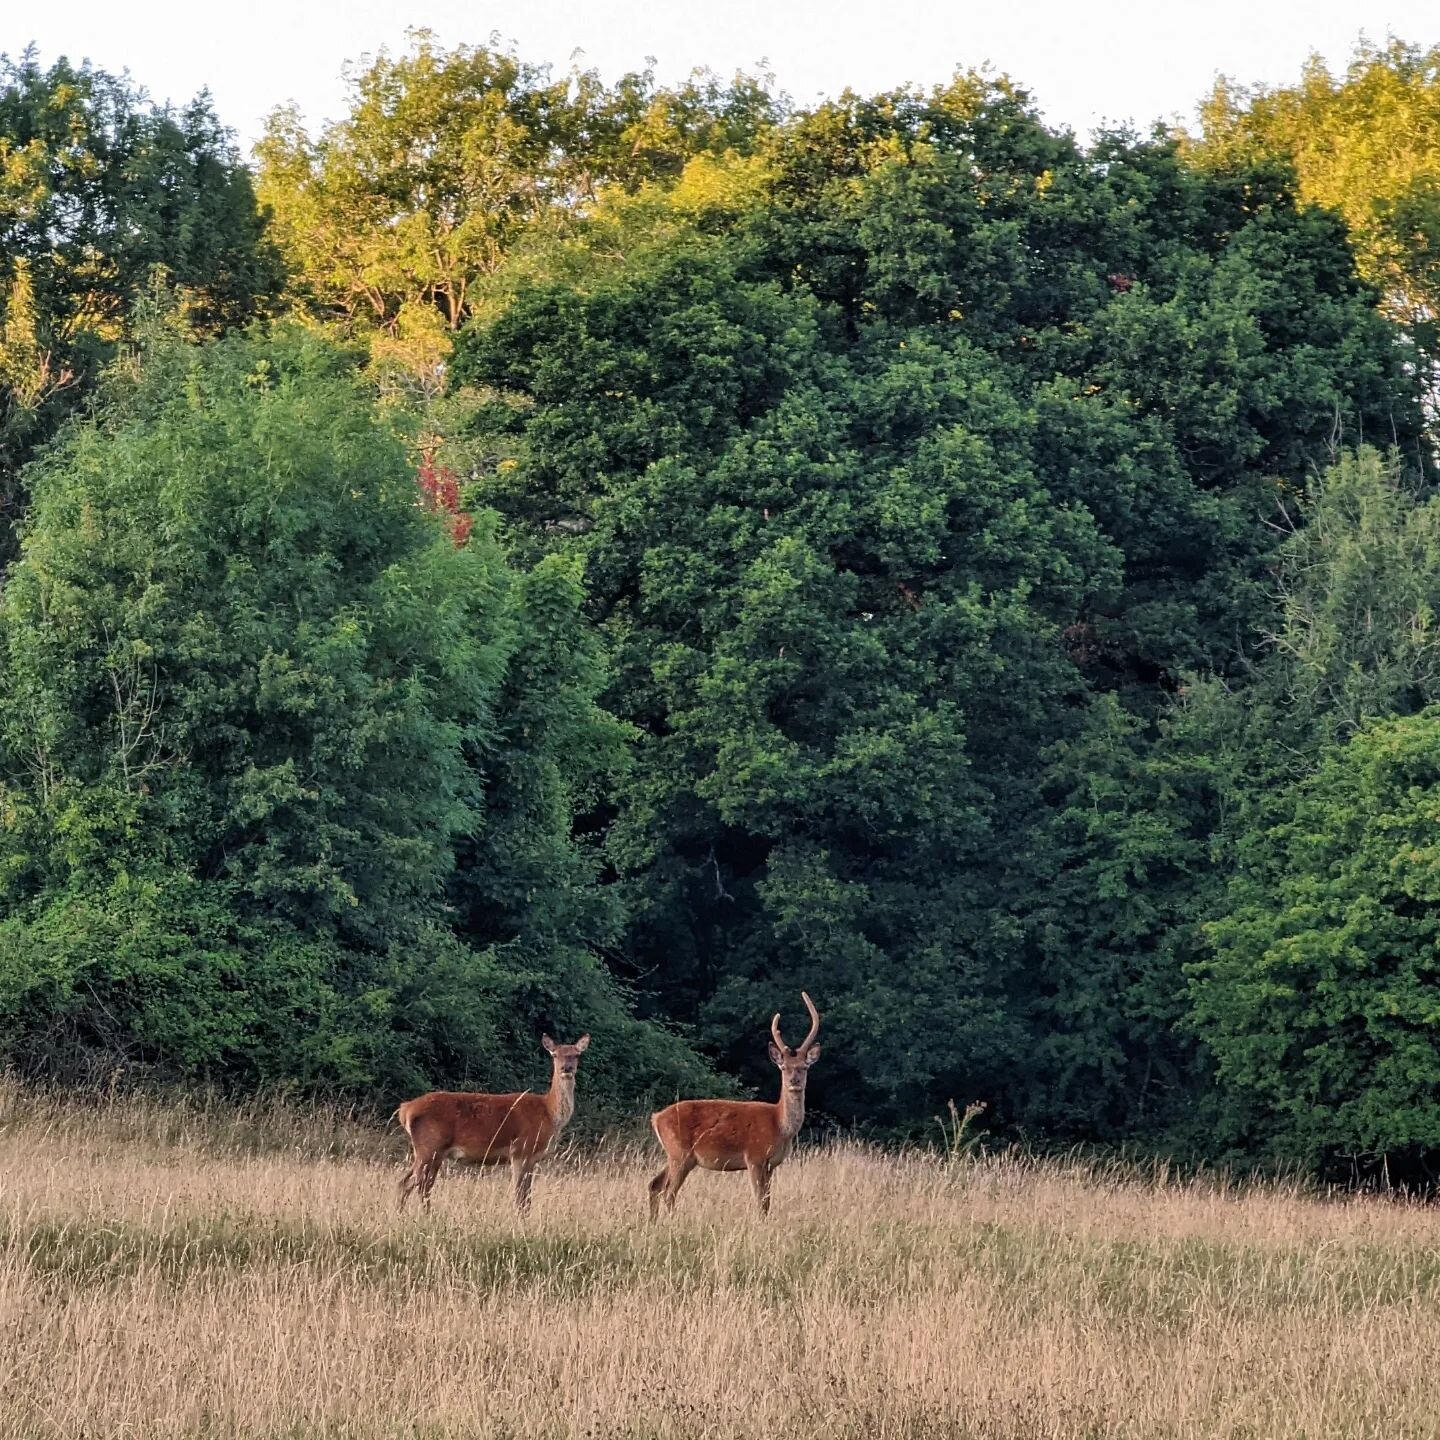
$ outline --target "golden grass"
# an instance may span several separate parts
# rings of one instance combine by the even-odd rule
[[[651,1151],[553,1161],[537,1176],[534,1213],[523,1221],[510,1209],[508,1175],[442,1174],[432,1216],[394,1210],[404,1140],[344,1119],[127,1103],[71,1104],[0,1087],[0,1436],[255,1436],[774,1437],[1207,1437],[1436,1436],[1440,1425],[1440,1215],[1371,1199],[1326,1200],[1291,1189],[1237,1189],[1008,1159],[959,1164],[844,1145],[800,1155],[779,1171],[770,1221],[756,1217],[745,1176],[692,1176],[673,1222],[645,1225],[645,1181],[658,1164]]]

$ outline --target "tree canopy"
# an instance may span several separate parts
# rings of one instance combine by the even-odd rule
[[[1384,47],[1361,43],[1343,74],[1333,74],[1318,56],[1311,58],[1297,84],[1249,87],[1222,80],[1200,110],[1203,130],[1196,149],[1202,162],[1229,165],[1239,156],[1278,158],[1292,166],[1302,198],[1344,217],[1361,273],[1380,289],[1386,309],[1405,326],[1426,359],[1432,401],[1440,362],[1440,47],[1424,48],[1392,37]]]
[[[248,172],[204,94],[179,111],[152,105],[132,81],[62,60],[47,68],[28,50],[16,61],[0,55],[0,567],[10,554],[12,526],[23,505],[18,469],[84,397],[116,343],[126,335],[131,311],[158,275],[179,291],[192,324],[202,333],[213,333],[256,316],[277,296],[284,278],[278,254],[268,242]]]
[[[1435,940],[1426,908],[1436,694],[1433,322],[1427,213],[1434,56],[1396,43],[1284,89],[1215,91],[1201,137],[1056,130],[1017,84],[985,74],[795,108],[763,78],[557,75],[495,44],[447,48],[422,32],[353,72],[348,112],[314,134],[291,108],[272,115],[252,179],[204,100],[174,113],[94,70],[20,60],[0,88],[0,469],[22,526],[0,597],[0,1060],[31,1073],[141,1072],[384,1097],[427,1084],[513,1087],[534,1074],[536,1031],[595,1034],[586,1087],[598,1116],[632,1115],[650,1099],[772,1082],[765,1026],[803,988],[819,1000],[828,1037],[810,1101],[826,1120],[889,1135],[922,1135],[948,1102],[988,1101],[988,1124],[1042,1144],[1113,1143],[1349,1173],[1431,1174],[1440,1151],[1431,1072]]]
[[[560,1023],[578,1011],[621,1033],[630,1024],[616,990],[586,956],[611,923],[582,846],[569,835],[570,799],[622,762],[623,733],[592,701],[601,673],[593,644],[577,634],[578,571],[560,558],[517,576],[483,528],[462,542],[423,504],[403,443],[380,423],[348,357],[317,339],[283,335],[193,347],[159,337],[140,363],[113,376],[97,419],[75,428],[35,473],[32,515],[0,609],[0,865],[4,902],[0,1014],[12,1060],[64,1069],[88,1053],[244,1081],[399,1087],[436,1071],[498,1078],[530,1018]],[[663,1079],[668,1061],[658,1038],[644,1053]],[[599,1068],[618,1074],[640,1057],[612,1053]]]
[[[631,960],[654,972],[663,1012],[692,1019],[722,1062],[758,1077],[748,1036],[758,992],[823,974],[838,1040],[815,1097],[840,1117],[903,1124],[954,1094],[1000,1096],[1002,1114],[1123,1134],[1181,1082],[1185,896],[1147,900],[1118,933],[1113,913],[1149,870],[1195,863],[1205,821],[1114,818],[1130,838],[1069,819],[1085,746],[1119,779],[1189,669],[1233,670],[1264,618],[1277,503],[1336,434],[1419,437],[1413,384],[1334,218],[1299,207],[1270,169],[1187,171],[1172,144],[1109,137],[1092,153],[1047,130],[1012,87],[963,78],[944,90],[828,104],[769,135],[749,197],[624,248],[557,260],[555,275],[520,278],[505,310],[462,336],[451,375],[478,392],[473,497],[500,510],[521,552],[584,555],[593,613],[617,656],[607,704],[642,732],[635,768],[616,792],[609,853],[632,883]],[[1107,906],[1053,904],[1075,875],[1108,866]]]
[[[274,214],[275,234],[298,279],[297,298],[312,312],[367,340],[388,380],[425,396],[439,393],[451,338],[474,313],[485,286],[516,252],[560,233],[605,184],[631,188],[674,173],[692,154],[744,152],[780,110],[760,83],[742,76],[727,85],[702,72],[678,87],[660,88],[650,71],[630,73],[608,87],[591,71],[561,77],[494,46],[443,47],[421,30],[407,54],[382,53],[352,75],[350,113],[312,138],[293,106],[274,111],[258,149],[260,197]]]

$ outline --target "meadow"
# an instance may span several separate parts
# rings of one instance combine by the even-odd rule
[[[759,1437],[1206,1437],[1433,1436],[1440,1422],[1440,1216],[1422,1206],[1052,1161],[885,1152],[843,1143],[804,1149],[778,1172],[771,1219],[756,1216],[745,1176],[694,1175],[670,1223],[645,1224],[645,1181],[658,1162],[651,1146],[567,1152],[541,1169],[529,1218],[512,1210],[507,1174],[444,1173],[429,1217],[394,1207],[404,1138],[335,1114],[106,1099],[81,1102],[3,1087],[0,1102],[0,1437],[589,1437],[593,1440]]]

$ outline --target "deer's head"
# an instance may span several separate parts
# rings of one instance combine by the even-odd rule
[[[551,1055],[555,1073],[560,1076],[574,1076],[578,1069],[580,1056],[588,1046],[590,1038],[588,1034],[583,1034],[574,1044],[559,1044],[546,1033],[542,1038],[542,1047]]]
[[[772,1039],[769,1048],[769,1056],[781,1071],[783,1088],[796,1092],[803,1092],[808,1076],[808,1070],[820,1056],[820,1048],[814,1043],[819,1029],[820,1017],[808,994],[802,992],[802,998],[811,1018],[810,1031],[800,1046],[792,1048],[785,1044],[779,1028],[780,1017],[778,1013],[773,1017],[771,1029]]]

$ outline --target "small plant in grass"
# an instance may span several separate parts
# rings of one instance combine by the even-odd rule
[[[947,1115],[936,1117],[942,1136],[941,1154],[947,1167],[958,1166],[972,1158],[986,1131],[974,1124],[987,1107],[985,1102],[970,1102],[962,1112],[951,1098],[947,1103]]]

